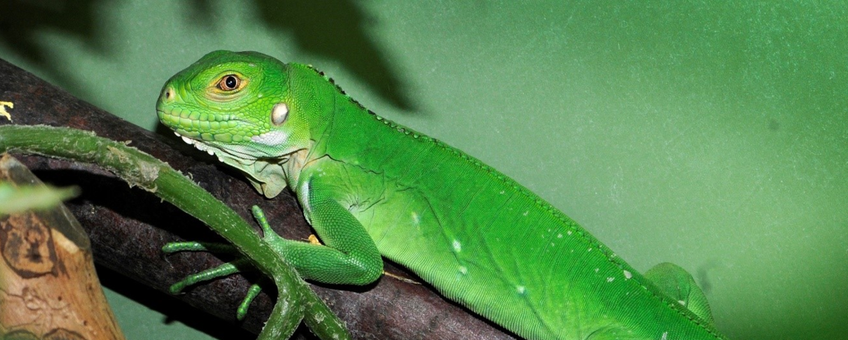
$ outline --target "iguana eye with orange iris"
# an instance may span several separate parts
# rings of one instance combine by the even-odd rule
[[[224,91],[231,91],[235,90],[239,88],[241,84],[241,80],[236,75],[230,74],[222,77],[219,81],[217,85],[218,88]]]

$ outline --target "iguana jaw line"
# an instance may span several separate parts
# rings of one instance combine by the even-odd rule
[[[212,150],[208,148],[209,147],[205,144],[201,142],[182,135],[175,131],[174,134],[179,137],[186,143],[193,146],[199,150],[202,151],[206,152],[210,155],[214,155]]]
[[[174,133],[186,143],[193,146],[199,150],[207,153],[212,156],[216,156],[219,160],[223,162],[225,158],[233,158],[247,160],[256,160],[259,158],[245,150],[239,150],[243,148],[238,146],[222,147],[218,146],[214,141],[205,141],[188,137],[180,134],[178,131]]]

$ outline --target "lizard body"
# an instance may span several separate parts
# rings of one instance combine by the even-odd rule
[[[161,121],[188,142],[244,172],[256,189],[271,199],[287,187],[296,194],[306,217],[325,245],[279,239],[277,247],[305,279],[338,284],[366,284],[378,279],[382,271],[381,255],[409,268],[448,298],[528,339],[724,339],[714,328],[705,298],[686,272],[673,265],[660,266],[643,276],[571,219],[516,182],[461,151],[371,113],[341,91],[328,77],[308,66],[294,63],[285,64],[260,53],[215,51],[167,81],[156,108]]]

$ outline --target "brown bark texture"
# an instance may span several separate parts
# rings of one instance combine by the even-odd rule
[[[61,205],[47,210],[23,212],[0,216],[0,310],[0,339],[124,339],[105,297],[96,273],[89,242],[82,228],[67,208]],[[39,185],[40,181],[24,166],[12,157],[6,154],[0,156],[0,180],[18,186]]]

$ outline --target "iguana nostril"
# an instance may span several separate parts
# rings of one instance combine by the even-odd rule
[[[168,100],[172,100],[174,96],[174,91],[172,87],[167,87],[163,94],[163,99]]]

